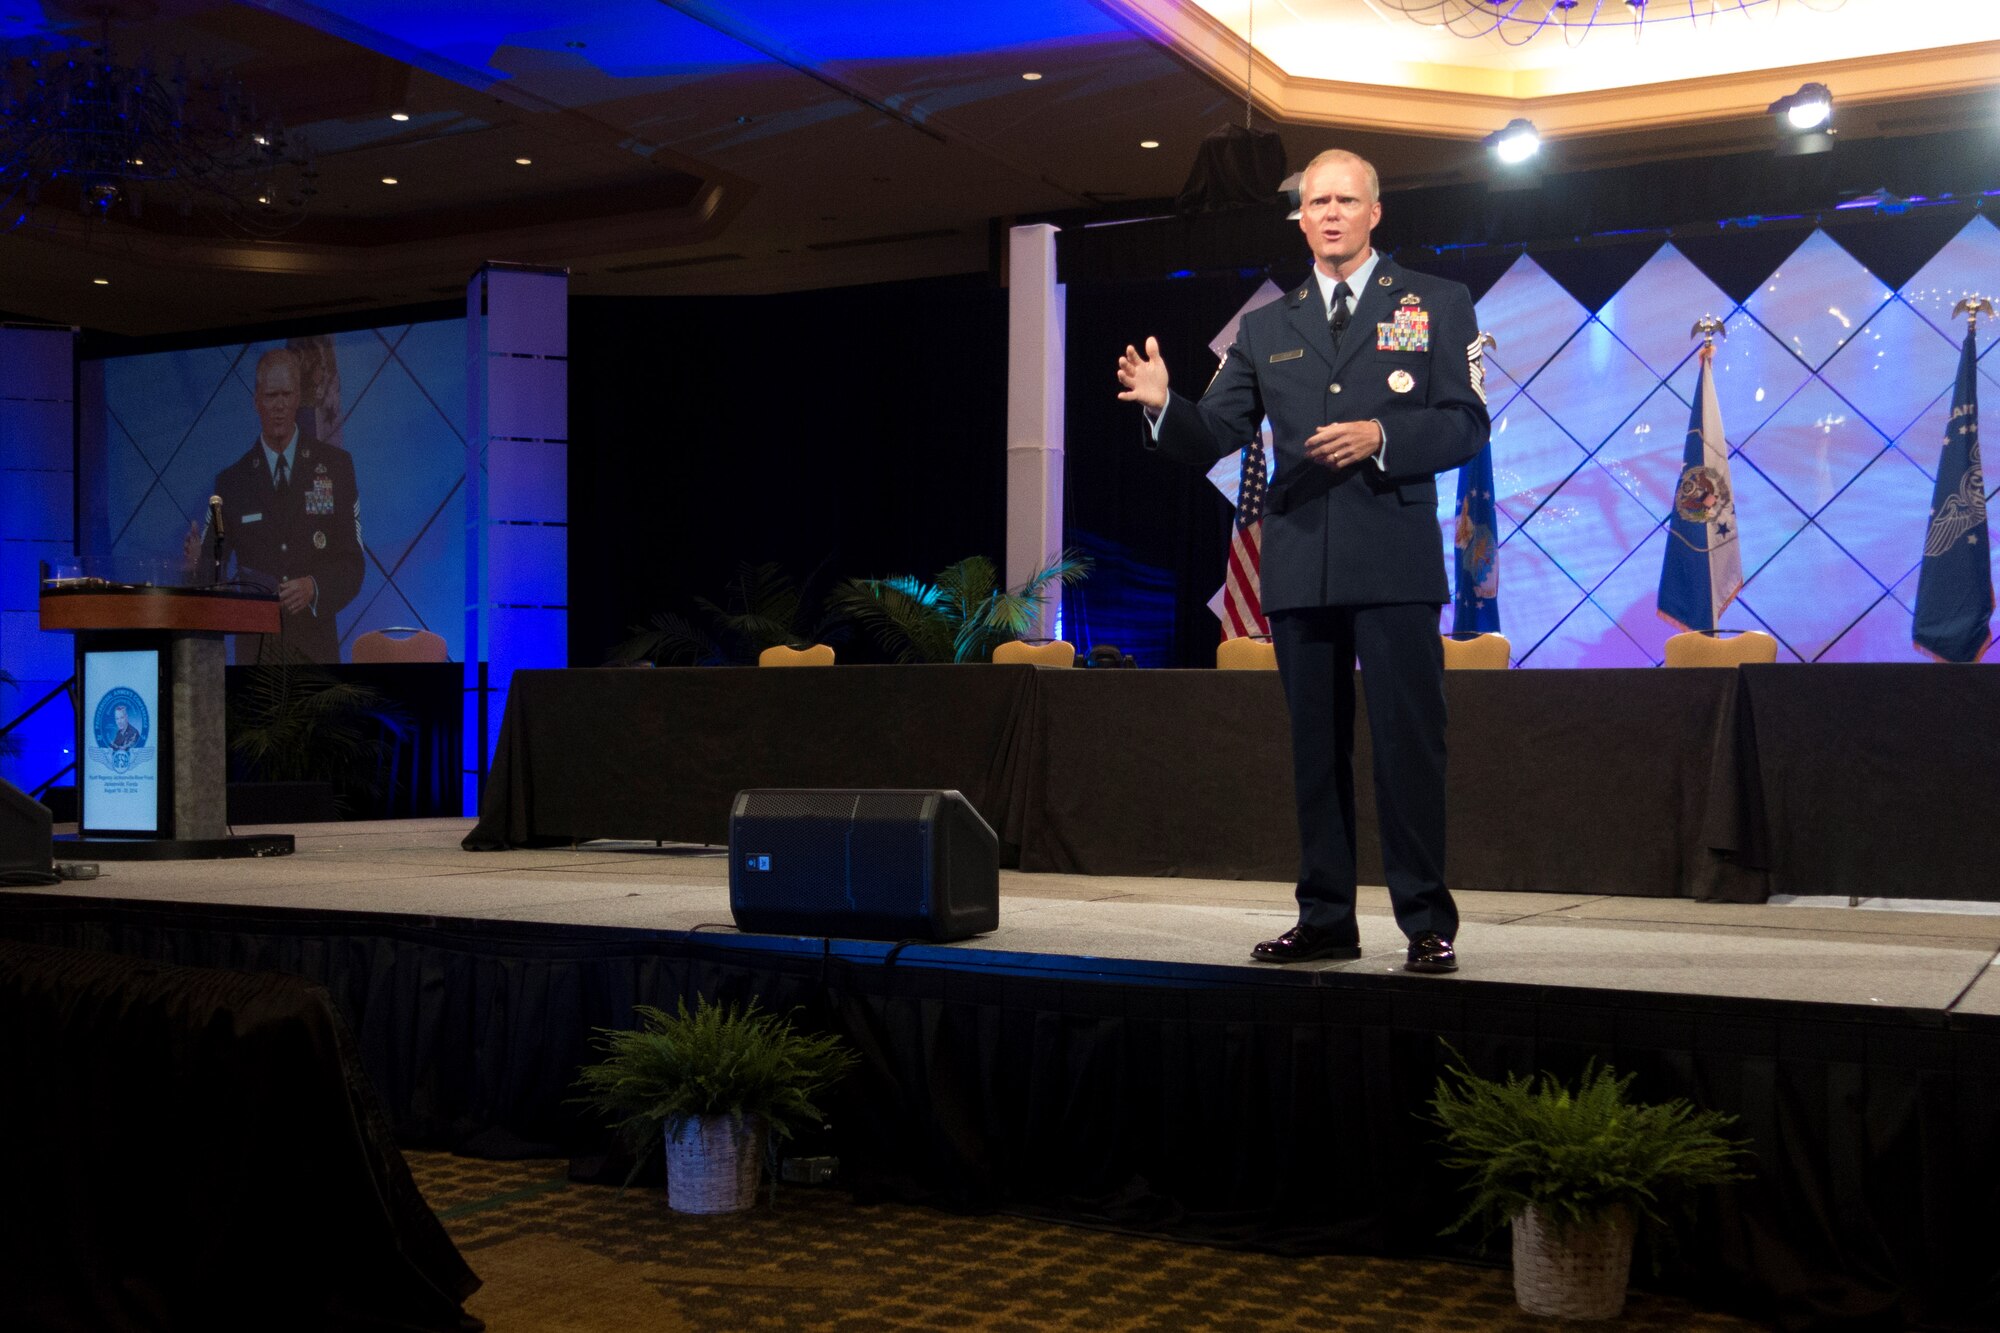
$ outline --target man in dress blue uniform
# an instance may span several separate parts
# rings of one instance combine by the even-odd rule
[[[297,425],[303,368],[296,352],[274,348],[257,361],[254,396],[261,432],[246,454],[217,475],[213,491],[221,497],[228,545],[236,553],[236,581],[277,591],[282,613],[276,645],[262,635],[257,655],[260,662],[297,656],[316,663],[338,663],[340,654],[336,615],[358,594],[365,570],[354,465],[348,451],[307,437]],[[204,533],[197,527],[189,532],[183,558],[191,568],[200,564]]]
[[[1360,956],[1355,908],[1354,661],[1365,671],[1384,868],[1398,923],[1410,941],[1405,967],[1422,973],[1454,970],[1457,912],[1445,882],[1445,703],[1438,612],[1449,596],[1436,517],[1436,475],[1473,459],[1489,438],[1480,341],[1471,296],[1463,286],[1405,270],[1369,246],[1381,209],[1376,169],[1355,154],[1333,149],[1317,156],[1302,175],[1300,225],[1315,258],[1312,275],[1284,297],[1250,313],[1198,404],[1172,391],[1156,339],[1120,356],[1120,397],[1146,408],[1154,447],[1201,468],[1242,447],[1269,417],[1277,458],[1264,519],[1261,584],[1290,715],[1301,854],[1298,925],[1252,950],[1254,959],[1279,963]]]

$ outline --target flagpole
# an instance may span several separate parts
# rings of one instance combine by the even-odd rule
[[[1979,662],[1993,641],[1990,626],[1994,605],[1985,491],[1978,439],[1976,328],[1979,314],[1995,315],[1993,300],[1970,293],[1953,306],[1952,318],[1965,314],[1967,326],[1931,500],[1912,622],[1912,645],[1934,661],[1966,663]]]
[[[1714,339],[1728,334],[1725,321],[1709,313],[1695,322],[1690,335],[1702,338],[1699,373],[1683,453],[1682,467],[1668,518],[1657,608],[1660,617],[1680,630],[1715,635],[1721,617],[1743,585],[1733,492],[1729,482],[1728,448],[1713,382]]]

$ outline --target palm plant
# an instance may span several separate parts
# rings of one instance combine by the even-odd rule
[[[1050,563],[1035,571],[1018,590],[1008,591],[1001,585],[995,564],[985,556],[971,556],[941,570],[930,583],[910,575],[850,580],[834,591],[835,605],[870,631],[879,645],[899,663],[944,663],[988,660],[995,645],[1022,636],[1031,628],[1053,587],[1080,583],[1092,567],[1089,558],[1067,548]]]
[[[777,563],[744,564],[726,587],[727,607],[698,596],[694,600],[713,628],[707,631],[676,612],[655,613],[646,624],[631,626],[631,636],[611,649],[611,661],[648,661],[662,665],[711,665],[752,662],[764,649],[780,645],[797,648],[841,638],[845,619],[834,610],[819,608],[815,590],[826,568],[825,562],[800,585]]]
[[[406,728],[409,722],[374,689],[342,680],[300,659],[244,668],[227,699],[228,748],[246,775],[261,782],[324,781],[333,786],[337,807],[344,804],[343,793],[380,794],[379,770],[389,734]]]

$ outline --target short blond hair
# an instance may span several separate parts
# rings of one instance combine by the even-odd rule
[[[296,351],[282,347],[268,350],[260,356],[256,364],[253,378],[256,385],[261,387],[267,372],[280,366],[288,367],[292,372],[295,386],[302,387],[303,369],[302,360]]]
[[[1314,170],[1322,164],[1333,162],[1358,167],[1363,172],[1369,191],[1369,203],[1378,202],[1380,197],[1379,175],[1374,165],[1366,159],[1348,150],[1335,148],[1322,151],[1309,162],[1301,173],[1300,180],[1301,188]]]

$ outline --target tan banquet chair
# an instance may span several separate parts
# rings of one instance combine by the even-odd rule
[[[1702,632],[1683,632],[1672,635],[1665,643],[1665,667],[1731,667],[1739,665],[1772,663],[1777,660],[1777,641],[1768,633],[1750,630],[1725,638]]]
[[[777,645],[764,649],[759,656],[758,663],[759,667],[808,667],[831,666],[835,664],[835,651],[830,645],[817,643],[805,649],[794,649],[784,645]]]
[[[1509,668],[1511,644],[1506,637],[1496,632],[1488,632],[1464,639],[1442,635],[1445,669],[1503,670]]]
[[[1074,668],[1076,661],[1076,652],[1073,645],[1060,638],[1040,645],[1031,644],[1020,640],[1007,641],[995,646],[991,660],[997,664],[1023,664],[1056,668]]]
[[[370,631],[357,637],[351,646],[349,661],[355,664],[401,663],[444,663],[449,661],[446,640],[434,632],[410,627],[391,627],[387,629]]]
[[[1216,668],[1223,670],[1277,670],[1277,661],[1274,644],[1268,640],[1246,637],[1232,637],[1220,642],[1216,656]]]

